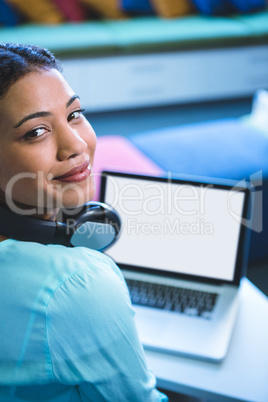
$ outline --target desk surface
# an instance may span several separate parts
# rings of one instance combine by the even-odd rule
[[[184,357],[147,350],[146,355],[149,366],[156,376],[158,381],[158,386],[165,389],[215,401],[236,401],[259,402],[268,402],[268,298],[244,277],[241,284],[241,300],[238,315],[227,356],[222,363],[212,363]]]

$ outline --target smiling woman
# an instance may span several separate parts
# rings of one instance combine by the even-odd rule
[[[0,101],[1,116],[0,131],[6,135],[0,137],[0,189],[3,200],[3,194],[19,204],[22,209],[31,206],[37,206],[43,211],[38,217],[54,216],[59,207],[75,207],[83,204],[92,199],[94,192],[94,181],[91,169],[93,164],[96,141],[95,132],[82,114],[79,97],[75,95],[59,71],[54,68],[47,70],[37,70],[29,72],[12,85],[6,94]],[[10,182],[15,176],[17,180]]]
[[[142,347],[138,338],[134,322],[133,312],[125,282],[117,266],[105,255],[84,247],[70,248],[63,246],[16,240],[2,232],[0,223],[0,396],[0,400],[17,401],[158,401],[167,400],[166,396],[156,390],[154,377],[147,368]],[[91,200],[95,192],[93,168],[96,139],[94,131],[84,116],[79,97],[70,87],[62,75],[58,62],[49,51],[32,46],[0,43],[0,206],[14,212],[19,226],[20,214],[33,215],[37,222],[53,220],[61,209],[79,207]]]

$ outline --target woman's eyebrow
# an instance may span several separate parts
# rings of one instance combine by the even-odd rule
[[[80,99],[81,98],[77,95],[73,95],[70,99],[66,104],[66,108],[68,108],[76,99]]]
[[[44,117],[51,116],[51,114],[50,112],[42,111],[40,112],[36,112],[29,115],[25,117],[16,124],[15,124],[13,128],[17,128],[21,126],[24,122],[28,121],[28,120],[40,117]]]
[[[16,124],[15,124],[13,128],[17,128],[21,126],[22,124],[31,119],[50,116],[53,115],[49,112],[43,111],[39,112],[36,112],[29,115],[25,117]],[[68,108],[76,99],[80,99],[81,98],[77,95],[73,95],[66,104],[66,108]]]

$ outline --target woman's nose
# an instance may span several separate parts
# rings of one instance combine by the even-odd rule
[[[80,155],[87,150],[87,144],[82,137],[81,137],[76,129],[74,129],[67,124],[65,126],[60,128],[57,133],[57,137],[58,155],[59,160],[64,160]]]

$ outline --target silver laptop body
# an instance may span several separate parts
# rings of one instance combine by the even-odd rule
[[[101,201],[109,204],[117,210],[122,219],[122,230],[119,240],[106,252],[120,267],[131,290],[131,295],[136,315],[136,323],[139,335],[144,347],[218,362],[224,358],[227,352],[239,305],[239,285],[241,277],[245,275],[249,240],[249,210],[250,192],[247,185],[239,186],[227,181],[216,183],[201,182],[197,179],[160,178],[112,172],[102,172]],[[150,295],[136,295],[140,287]],[[155,293],[161,298],[155,302]]]

